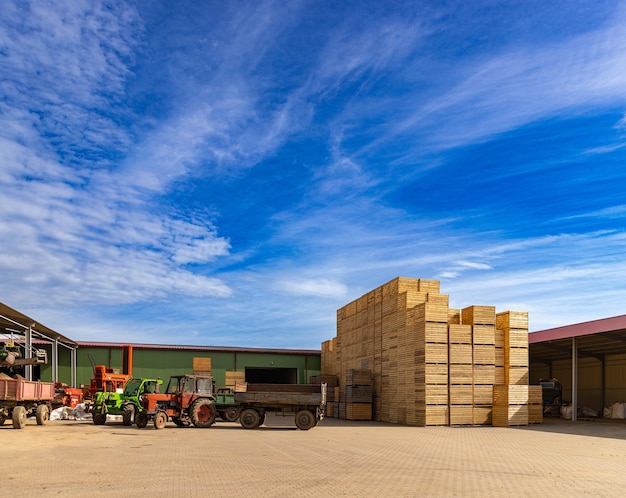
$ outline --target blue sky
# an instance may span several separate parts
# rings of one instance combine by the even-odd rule
[[[321,342],[334,337],[336,309],[397,276],[438,279],[452,306],[491,305],[500,310],[528,310],[532,331],[626,313],[626,2],[576,1],[247,2],[248,1],[3,1],[0,25],[0,300],[76,340],[318,349]]]

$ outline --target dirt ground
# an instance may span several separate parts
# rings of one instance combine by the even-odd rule
[[[577,496],[611,497],[623,495],[626,484],[626,423],[611,421],[576,421],[546,420],[544,424],[518,428],[468,427],[440,427],[418,428],[371,422],[353,422],[328,418],[309,431],[296,431],[292,418],[268,416],[265,426],[255,430],[244,430],[236,423],[218,422],[210,429],[178,428],[169,422],[165,429],[127,427],[116,421],[97,427],[89,421],[57,420],[40,427],[30,418],[24,430],[14,430],[9,422],[0,428],[0,438],[7,453],[0,496],[41,495],[192,497],[218,496],[325,497],[394,497],[427,496],[432,497]]]

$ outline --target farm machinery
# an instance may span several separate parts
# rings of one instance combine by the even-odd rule
[[[126,382],[123,392],[108,392],[102,391],[95,394],[91,408],[92,418],[95,425],[102,425],[106,423],[107,415],[121,415],[123,424],[129,426],[133,424],[135,420],[136,414],[142,410],[142,406],[140,402],[140,396],[146,393],[159,393],[159,387],[162,383],[162,379],[132,378]]]

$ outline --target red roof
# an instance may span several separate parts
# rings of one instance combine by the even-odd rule
[[[530,333],[528,337],[529,344],[538,343],[542,342],[596,334],[619,330],[626,329],[626,315],[619,316],[602,319],[560,327]]]

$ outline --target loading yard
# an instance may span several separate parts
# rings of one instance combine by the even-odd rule
[[[544,424],[515,428],[481,427],[430,427],[420,428],[384,423],[324,419],[313,431],[294,430],[293,419],[268,416],[266,426],[254,431],[243,430],[237,423],[221,423],[209,429],[179,428],[170,423],[163,431],[123,426],[121,422],[97,427],[89,421],[50,421],[44,429],[30,420],[28,430],[16,431],[7,426],[0,427],[4,446],[11,449],[11,458],[5,461],[5,489],[15,496],[31,494],[97,496],[204,496],[208,495],[293,497],[298,496],[382,496],[397,497],[420,496],[444,497],[459,496],[619,496],[626,485],[623,463],[626,452],[626,426],[623,422],[546,420]]]

